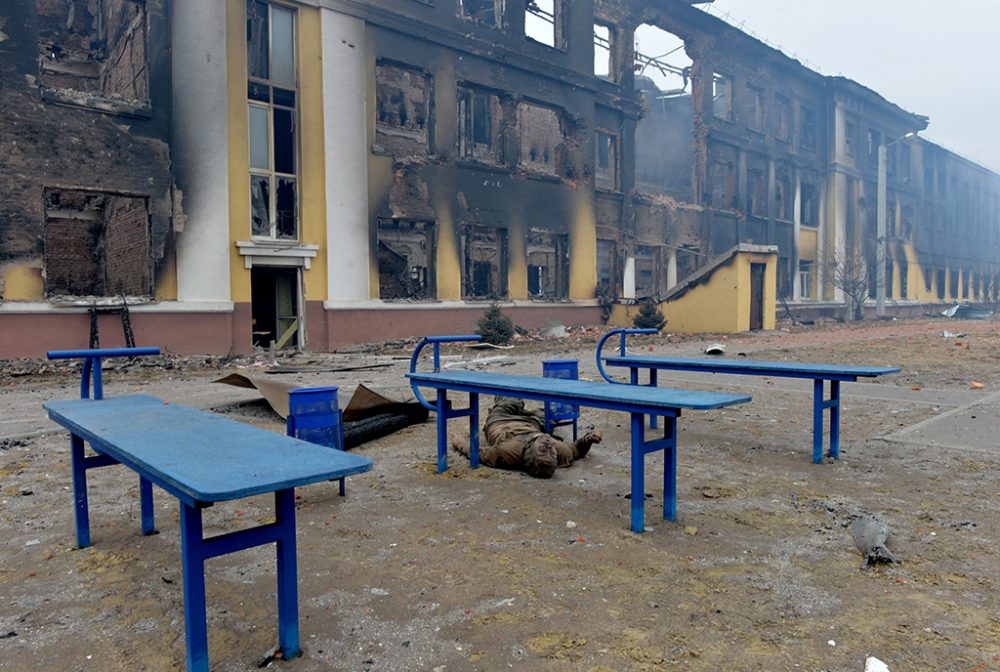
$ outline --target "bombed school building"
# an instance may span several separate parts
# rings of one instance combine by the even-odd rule
[[[344,0],[29,0],[0,7],[0,357],[38,357],[48,349],[140,343],[176,353],[237,354],[268,345],[322,351],[346,344],[436,333],[468,332],[494,300],[520,325],[627,323],[639,299],[659,301],[670,330],[729,332],[773,328],[780,317],[916,315],[953,304],[997,302],[1000,267],[1000,176],[920,137],[928,122],[851,79],[823,75],[684,0],[385,0],[361,3]]]

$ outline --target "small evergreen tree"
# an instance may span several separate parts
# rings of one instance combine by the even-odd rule
[[[492,303],[482,318],[478,321],[476,333],[482,337],[484,342],[499,345],[507,345],[514,334],[514,326],[511,318],[504,314],[497,303]]]
[[[651,298],[647,298],[642,300],[639,306],[639,312],[632,319],[632,323],[635,328],[654,328],[658,330],[662,329],[666,324],[666,320],[661,312],[657,303]]]

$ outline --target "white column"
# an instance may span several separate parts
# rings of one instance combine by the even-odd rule
[[[229,259],[237,250],[230,246],[229,223],[229,204],[226,29],[226,3],[197,0],[175,0],[171,5],[173,117],[172,146],[177,185],[181,192],[184,216],[183,231],[177,235],[177,277],[179,301],[207,302],[231,300]]]
[[[667,290],[671,289],[677,285],[677,248],[671,248],[667,260]]]
[[[632,299],[636,298],[635,279],[635,256],[628,256],[625,260],[623,275],[623,298]]]
[[[801,176],[798,168],[794,172],[792,213],[793,217],[793,248],[792,263],[793,301],[799,301],[803,298],[799,272],[799,262],[801,251]],[[817,248],[816,257],[817,270],[821,263],[822,256]],[[817,272],[817,287],[822,288],[819,275]],[[817,235],[817,246],[821,237]],[[816,189],[821,188],[818,183]]]
[[[370,299],[369,272],[368,146],[366,124],[366,50],[364,21],[326,8],[321,8],[322,36],[326,203],[326,241],[328,272],[327,297],[329,301],[366,301]]]

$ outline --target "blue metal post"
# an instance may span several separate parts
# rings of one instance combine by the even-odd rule
[[[185,615],[185,625],[188,672],[208,672],[208,650],[204,566],[205,558],[203,544],[201,509],[181,501],[180,506],[180,521],[182,548],[183,588]]]
[[[640,533],[645,531],[644,518],[645,493],[644,478],[645,446],[644,432],[645,428],[645,416],[641,413],[631,413],[631,528],[633,532]]]
[[[814,422],[813,433],[813,464],[822,464],[823,432],[824,390],[824,381],[820,379],[814,379],[814,401],[813,418]]]
[[[438,473],[440,474],[447,470],[448,466],[447,459],[447,423],[449,414],[449,410],[447,398],[447,391],[443,389],[437,389],[437,427]]]
[[[294,495],[294,487],[275,491],[276,526],[279,535],[276,543],[279,645],[284,659],[288,660],[300,655],[299,638],[296,545],[296,533]]]
[[[831,380],[830,389],[831,393],[829,405],[830,405],[830,449],[829,454],[831,458],[835,460],[839,458],[840,428],[840,381],[835,380]]]
[[[149,535],[155,533],[155,524],[153,502],[152,483],[147,479],[140,476],[140,497],[142,532],[143,535]]]
[[[86,469],[84,451],[84,442],[82,438],[76,435],[71,435],[71,454],[77,542],[79,548],[85,548],[90,546],[89,515],[87,489]]]
[[[664,492],[663,513],[664,520],[676,521],[677,481],[677,416],[664,416],[664,475],[663,488]]]
[[[658,371],[654,368],[650,368],[649,373],[649,386],[653,387],[657,387],[658,381]],[[652,415],[650,418],[650,426],[652,429],[656,429],[658,425],[657,415]]]
[[[479,467],[479,397],[478,393],[469,393],[470,454],[470,466],[473,470]]]

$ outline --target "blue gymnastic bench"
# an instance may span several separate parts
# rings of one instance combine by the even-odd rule
[[[655,387],[657,383],[656,372],[662,370],[673,370],[758,376],[812,379],[814,388],[813,415],[813,463],[822,463],[824,411],[830,410],[830,446],[828,454],[831,459],[839,459],[841,403],[840,382],[855,382],[862,377],[872,378],[901,371],[898,367],[855,366],[815,363],[695,358],[662,357],[626,355],[625,350],[625,334],[650,333],[650,330],[619,329],[611,331],[602,338],[597,347],[596,356],[599,371],[607,381],[618,383],[607,374],[604,365],[630,369],[630,385],[639,385],[639,370],[649,370],[649,385]],[[621,336],[619,356],[602,356],[604,343],[616,334]],[[830,398],[825,398],[825,381],[830,381]]]
[[[188,672],[208,672],[208,652],[204,565],[207,559],[271,543],[276,543],[279,646],[286,660],[300,654],[299,641],[294,488],[314,482],[333,480],[371,470],[372,460],[282,435],[143,394],[107,398],[54,401],[43,404],[51,419],[70,431],[77,542],[82,549],[90,544],[86,469],[120,463],[139,474],[141,481],[157,485],[179,500]],[[202,534],[202,510],[218,502],[274,492],[275,522],[208,538]],[[143,534],[153,531],[153,501],[151,491],[148,498],[141,496]],[[89,458],[84,453],[84,441],[97,453]]]
[[[444,342],[478,340],[475,336],[427,337],[420,342],[414,352],[408,377],[417,399],[437,416],[438,474],[447,470],[447,423],[451,418],[470,417],[470,467],[479,467],[479,395],[484,394],[626,412],[631,415],[631,528],[633,532],[644,532],[645,476],[645,454],[663,450],[665,455],[663,519],[676,520],[677,425],[682,409],[709,410],[751,401],[750,395],[743,395],[620,385],[566,379],[510,375],[468,371],[439,371],[439,346]],[[416,372],[416,366],[420,351],[426,344],[434,344],[435,372]],[[644,415],[664,416],[663,437],[646,441]],[[469,394],[469,407],[456,410],[446,396],[450,390]],[[421,387],[436,389],[436,403],[428,403],[420,391]]]

